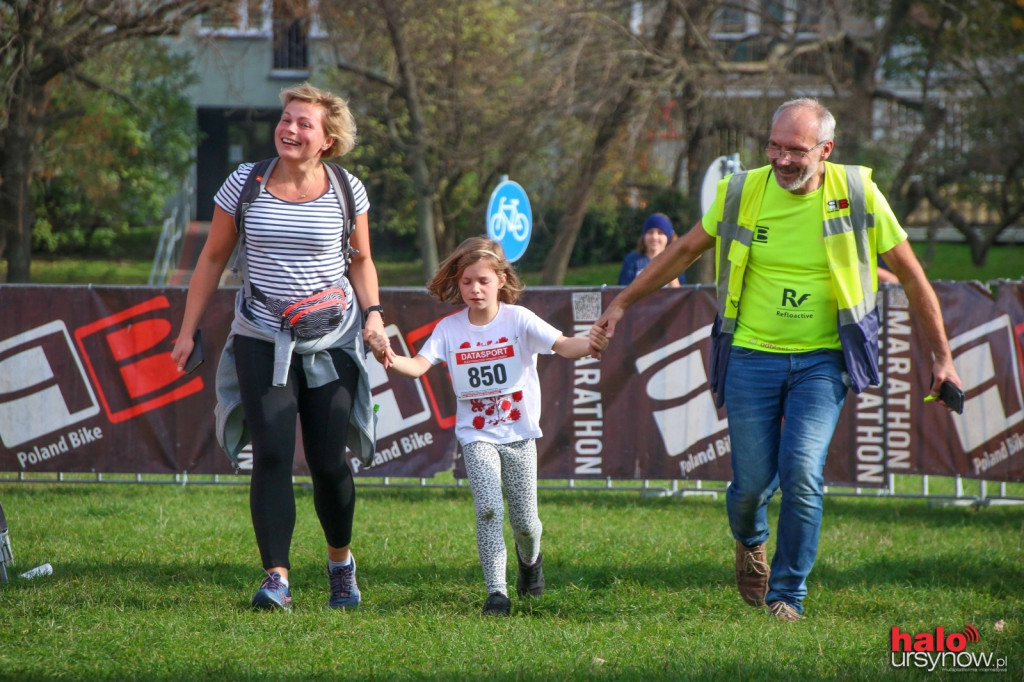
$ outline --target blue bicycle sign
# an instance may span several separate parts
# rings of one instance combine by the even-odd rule
[[[528,245],[532,227],[532,213],[528,197],[522,187],[514,181],[504,180],[492,191],[487,212],[487,235],[501,244],[509,261],[514,262],[521,258]]]

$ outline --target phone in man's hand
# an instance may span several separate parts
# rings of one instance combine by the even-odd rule
[[[185,373],[189,374],[195,371],[204,361],[204,357],[201,330],[197,328],[193,335],[193,341],[194,345],[192,350],[186,361],[184,369]]]
[[[961,389],[954,384],[948,381],[944,381],[940,387],[939,397],[946,405],[959,414],[963,414],[963,403],[964,395]]]
[[[963,391],[950,381],[945,381],[941,384],[938,399],[942,400],[949,408],[959,414],[963,414],[963,402],[964,396]],[[929,395],[924,399],[927,401],[936,400],[933,396]]]

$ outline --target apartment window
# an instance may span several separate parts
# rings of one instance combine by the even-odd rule
[[[822,10],[820,0],[762,0],[762,32],[780,32],[788,34],[804,35],[820,33],[821,27]]]
[[[775,27],[780,27],[784,25],[787,19],[787,9],[785,0],[764,0],[762,3],[762,23],[768,22]]]
[[[267,29],[268,0],[238,0],[234,2],[225,4],[200,15],[199,19],[200,31],[208,33],[215,33],[221,35],[246,35],[266,33]]]
[[[712,23],[712,32],[716,34],[722,34],[741,35],[748,32],[748,19],[751,13],[737,2],[736,4],[727,4],[719,9]]]
[[[820,34],[823,28],[822,21],[822,8],[820,2],[798,2],[795,14],[795,31],[799,34]]]
[[[273,0],[273,66],[274,70],[295,71],[309,70],[309,38],[313,23],[313,10],[307,0]]]
[[[746,2],[739,0],[722,6],[717,13],[712,25],[712,33],[715,38],[726,39],[752,36],[758,34],[765,35],[796,34],[804,36],[820,33],[822,18],[822,4],[820,0],[760,0],[756,2]]]

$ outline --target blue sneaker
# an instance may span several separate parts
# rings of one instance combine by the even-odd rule
[[[292,599],[290,590],[282,581],[282,576],[275,571],[267,574],[260,588],[252,599],[252,607],[257,609],[270,610],[277,608],[289,610]]]
[[[354,557],[350,557],[349,564],[331,569],[328,564],[328,575],[330,583],[330,591],[329,606],[333,608],[347,608],[359,606],[361,599],[361,594],[356,583],[356,566]]]

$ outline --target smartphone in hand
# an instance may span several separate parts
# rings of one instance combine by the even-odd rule
[[[963,414],[963,401],[964,395],[961,389],[954,384],[948,381],[944,381],[940,387],[939,398],[949,407],[958,414]]]
[[[197,328],[193,335],[193,339],[194,345],[192,350],[186,361],[184,369],[185,373],[189,374],[195,371],[204,361],[204,357],[201,330]]]
[[[963,401],[964,395],[961,389],[949,381],[945,381],[941,384],[938,399],[942,400],[948,407],[959,414],[963,414]],[[926,402],[936,400],[936,397],[929,395],[924,398]]]

